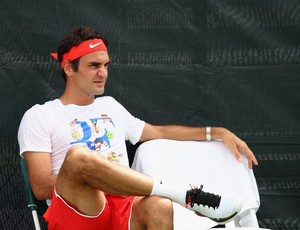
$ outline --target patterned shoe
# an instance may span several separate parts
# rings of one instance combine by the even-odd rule
[[[195,211],[196,214],[202,216],[207,217],[219,224],[224,224],[230,222],[240,211],[242,207],[243,203],[241,197],[238,195],[217,195],[210,193],[202,191],[203,187],[202,184],[200,188],[193,188],[187,191],[186,196],[186,208]]]

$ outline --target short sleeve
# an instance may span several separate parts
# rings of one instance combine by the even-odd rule
[[[135,144],[140,140],[145,124],[145,122],[134,116],[120,104],[119,104],[121,108],[125,122],[125,139],[129,141],[134,145]]]
[[[46,152],[51,152],[51,143],[49,131],[47,127],[47,122],[40,109],[38,105],[34,106],[25,113],[21,121],[18,132],[18,139],[20,150],[20,155],[27,151]]]

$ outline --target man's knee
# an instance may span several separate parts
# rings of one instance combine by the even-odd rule
[[[135,230],[136,229],[173,229],[173,207],[172,202],[168,199],[157,196],[148,196],[150,197],[145,197],[139,200],[138,201],[132,214],[131,229]]]
[[[153,207],[161,217],[173,217],[173,205],[171,200],[166,198],[161,198],[161,196]]]
[[[151,220],[161,224],[167,222],[173,222],[173,205],[170,199],[159,197],[151,197],[154,198],[154,199],[148,207],[149,208],[147,211],[148,216]]]
[[[67,173],[71,174],[73,173],[77,174],[86,170],[88,170],[88,165],[93,165],[93,161],[96,159],[95,154],[95,153],[86,147],[80,146],[73,146],[67,151],[65,159],[61,167],[60,172],[61,173]],[[99,155],[97,158],[98,161],[104,158]]]
[[[63,166],[67,166],[69,167],[71,166],[80,164],[84,158],[85,151],[86,151],[84,147],[80,146],[73,146],[67,151]]]

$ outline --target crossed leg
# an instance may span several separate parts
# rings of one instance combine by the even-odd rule
[[[147,196],[151,193],[153,185],[153,179],[150,177],[123,166],[113,163],[101,156],[98,152],[90,150],[84,147],[77,146],[71,148],[68,152],[59,172],[56,183],[56,191],[61,196],[73,207],[82,214],[94,216],[98,215],[103,209],[105,202],[104,192],[109,194],[120,195],[128,195],[141,196],[136,199],[133,205],[130,225],[132,230],[141,229],[173,229],[173,215],[172,202],[168,199],[156,196]]]

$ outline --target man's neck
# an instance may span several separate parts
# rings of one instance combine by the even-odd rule
[[[69,96],[65,94],[64,94],[59,98],[63,105],[67,105],[71,104],[80,105],[78,106],[88,105],[93,103],[95,99],[94,97],[83,97],[85,98],[78,96]]]

